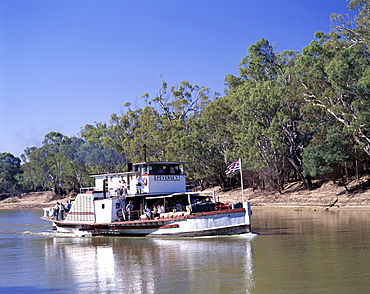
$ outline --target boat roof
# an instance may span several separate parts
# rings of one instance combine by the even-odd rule
[[[133,163],[133,166],[138,165],[154,164],[188,164],[190,163],[184,162],[171,162],[165,161],[161,162],[163,161],[159,161],[157,162],[147,162]]]
[[[131,174],[135,174],[138,172],[132,171],[128,172],[122,172],[112,173],[98,174],[94,175],[90,175],[90,177],[94,177],[109,176],[115,176],[126,175]]]
[[[208,193],[211,194],[214,192],[212,191],[200,191],[196,192],[188,191],[183,191],[185,192],[180,192],[164,195],[154,196],[156,195],[151,196],[147,196],[144,198],[149,199],[167,198],[169,198],[174,196],[185,195],[195,195],[200,197],[209,197]],[[205,195],[200,195],[202,194],[207,194]],[[146,194],[142,194],[140,195],[144,195]]]
[[[166,165],[171,165],[186,164],[190,164],[187,162],[175,162],[163,161],[160,161],[156,162],[147,162],[133,163],[133,166],[144,165],[161,165],[159,164]],[[108,173],[100,174],[90,175],[90,177],[94,177],[109,176],[118,176],[131,174],[135,174],[138,172],[136,171],[130,171],[128,172],[124,172]]]

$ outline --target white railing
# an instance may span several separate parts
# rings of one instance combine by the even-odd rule
[[[97,189],[94,187],[83,187],[85,188],[80,188],[80,193],[85,193],[89,191],[94,191]]]

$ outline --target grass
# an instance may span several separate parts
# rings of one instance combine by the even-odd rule
[[[13,197],[11,198],[6,200],[2,203],[10,203],[8,204],[13,203],[18,203],[19,201],[17,198]]]

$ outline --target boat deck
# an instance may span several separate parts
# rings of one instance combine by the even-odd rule
[[[172,215],[167,217],[161,216],[154,219],[141,219],[135,220],[129,221],[131,220],[118,221],[107,223],[93,223],[101,225],[124,224],[141,224],[145,223],[146,224],[162,222],[175,221],[196,218],[203,216],[208,216],[220,214],[234,213],[241,212],[246,212],[245,208],[235,208],[233,209],[227,209],[219,210],[204,212],[199,212],[187,214],[183,211],[183,215],[176,215],[176,212]],[[41,219],[53,222],[59,224],[67,224],[66,220],[56,220],[51,217],[41,217]],[[77,224],[74,221],[73,224]],[[81,224],[85,224],[83,221]],[[164,215],[169,213],[165,213]]]

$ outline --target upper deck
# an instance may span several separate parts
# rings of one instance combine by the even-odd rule
[[[106,197],[125,195],[148,194],[159,194],[163,195],[182,192],[186,192],[185,163],[183,162],[143,162],[130,165],[130,171],[117,173],[111,173],[95,175],[90,176],[95,178],[95,187],[88,190],[100,191],[106,193]]]

